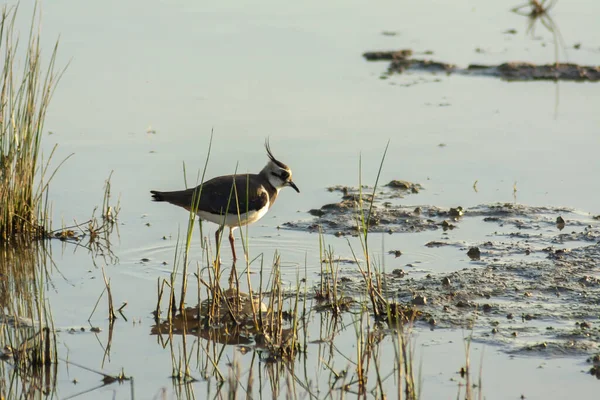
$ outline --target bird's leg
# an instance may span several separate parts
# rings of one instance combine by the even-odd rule
[[[234,243],[233,228],[230,228],[229,239],[233,256],[233,259],[234,263],[236,262],[237,258],[235,250]]]

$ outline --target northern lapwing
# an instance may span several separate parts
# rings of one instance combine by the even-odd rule
[[[226,175],[213,178],[194,188],[177,191],[150,191],[154,201],[167,202],[184,208],[189,211],[194,210],[200,219],[218,224],[219,227],[215,234],[215,240],[218,250],[220,243],[220,235],[225,226],[230,228],[229,237],[234,263],[237,259],[234,244],[233,231],[238,227],[247,225],[257,221],[265,215],[274,203],[280,190],[287,186],[291,187],[299,193],[299,189],[292,180],[292,171],[287,165],[274,158],[267,140],[265,146],[269,161],[263,169],[257,174]]]

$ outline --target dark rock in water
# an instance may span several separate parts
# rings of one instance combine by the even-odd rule
[[[478,247],[472,247],[468,250],[467,255],[473,260],[479,260],[481,256],[481,253]]]
[[[413,52],[411,49],[402,49],[404,50],[390,51],[383,51],[367,52],[363,54],[363,57],[369,61],[391,60],[408,58],[412,56]]]
[[[558,229],[562,231],[565,227],[565,221],[560,215],[556,220],[556,225]]]
[[[407,190],[411,188],[413,184],[410,182],[402,180],[392,180],[386,185],[385,186],[396,189]]]
[[[500,218],[496,217],[485,217],[483,220],[483,221],[488,222],[499,222],[500,220]]]
[[[399,250],[392,250],[387,253],[390,254],[391,254],[395,256],[395,258],[397,258],[401,256],[402,254],[403,253]]]
[[[324,215],[326,213],[322,210],[318,209],[311,209],[310,211],[309,209],[309,214],[314,215],[312,216],[320,217]]]
[[[436,241],[431,241],[424,245],[427,247],[432,248],[436,247],[435,248],[449,245],[449,243]]]
[[[403,180],[393,180],[384,186],[394,189],[404,191],[409,191],[414,194],[416,194],[420,192],[423,188],[420,184],[411,183],[411,182]]]

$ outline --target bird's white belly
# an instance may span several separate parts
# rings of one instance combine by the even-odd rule
[[[199,210],[197,213],[200,219],[229,227],[235,227],[247,225],[255,222],[262,218],[266,214],[269,209],[269,204],[259,210],[251,210],[247,213],[240,212],[239,216],[236,214],[228,214],[224,215],[214,214]]]

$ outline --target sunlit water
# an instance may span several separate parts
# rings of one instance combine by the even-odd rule
[[[178,235],[184,236],[188,213],[167,204],[150,202],[149,189],[172,190],[184,188],[183,162],[187,170],[189,185],[195,184],[206,160],[211,131],[215,131],[206,177],[238,172],[258,172],[267,161],[262,143],[269,136],[274,155],[292,167],[300,193],[283,189],[270,213],[247,231],[251,258],[263,257],[267,266],[280,253],[285,281],[292,285],[299,275],[315,282],[319,268],[319,235],[276,228],[286,222],[310,218],[306,211],[339,199],[324,189],[332,185],[357,185],[361,174],[363,183],[373,184],[388,140],[381,182],[399,178],[423,184],[424,190],[403,200],[406,204],[468,207],[483,203],[516,201],[523,204],[565,206],[598,215],[598,197],[600,102],[598,83],[510,83],[491,78],[414,74],[379,79],[387,63],[367,63],[361,56],[364,51],[409,48],[418,51],[432,50],[434,59],[465,66],[471,63],[493,64],[508,61],[555,62],[552,36],[538,23],[534,38],[526,34],[527,19],[509,12],[512,4],[471,2],[305,2],[294,4],[239,2],[234,5],[155,1],[60,2],[42,4],[44,49],[60,34],[59,65],[69,64],[54,97],[46,124],[45,153],[58,143],[54,163],[73,153],[54,179],[50,190],[55,226],[88,219],[94,207],[102,204],[104,181],[112,171],[113,204],[120,198],[119,235],[111,245],[119,263],[104,263],[117,302],[127,301],[128,322],[117,321],[110,358],[101,366],[103,351],[93,334],[61,334],[59,352],[89,367],[134,375],[137,398],[151,398],[165,386],[171,394],[170,357],[149,334],[159,278],[168,278],[172,269]],[[548,398],[576,386],[580,395],[591,389],[592,379],[579,374],[581,360],[513,359],[489,347],[483,354],[485,398]],[[101,273],[85,250],[54,243],[53,254],[58,269],[50,295],[57,327],[84,326],[104,286]],[[470,265],[466,255],[455,248],[425,248],[425,242],[442,239],[441,231],[418,234],[372,235],[371,249],[387,268],[404,268],[414,274],[457,270]],[[464,350],[455,332],[418,333],[423,371],[424,398],[449,398],[455,394],[456,382],[448,381],[462,364]],[[567,47],[566,60],[596,66],[600,55],[599,2],[559,2],[552,12]],[[95,385],[99,377],[71,370],[60,378],[59,393],[63,397]],[[477,222],[466,223],[445,237],[468,244],[483,240]],[[356,239],[324,237],[338,256],[347,258],[361,247]],[[106,329],[104,299],[91,322]],[[193,264],[202,258],[197,231],[191,253]],[[130,388],[108,388],[126,399]],[[25,28],[29,9],[22,3],[20,13]],[[205,224],[205,235],[212,239],[215,225]],[[404,254],[396,259],[386,251],[398,249]],[[224,246],[223,261],[230,262],[229,248]],[[85,397],[105,398],[107,393],[96,392]],[[256,273],[261,265],[257,259],[251,268]],[[71,385],[74,375],[83,384]],[[502,34],[513,27],[517,35]],[[395,36],[382,35],[383,31],[398,32]],[[203,382],[195,386],[203,393]]]

